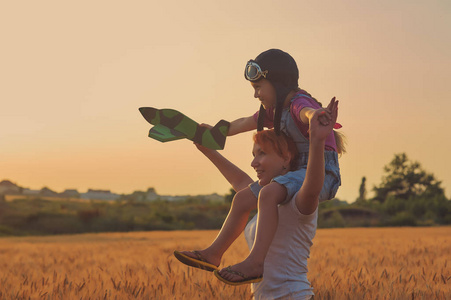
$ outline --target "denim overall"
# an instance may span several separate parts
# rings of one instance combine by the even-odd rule
[[[275,177],[272,181],[274,181],[286,187],[287,191],[287,198],[281,204],[289,201],[299,190],[303,183],[305,178],[308,159],[309,147],[309,140],[301,133],[291,115],[290,111],[291,103],[301,94],[297,93],[291,100],[290,107],[283,108],[280,125],[280,130],[294,141],[299,152],[300,156],[298,164],[298,170],[288,172],[287,174]],[[341,179],[338,161],[338,154],[334,151],[325,151],[325,180],[318,200],[321,202],[334,198],[339,186],[341,185]],[[254,195],[258,198],[259,193],[262,188],[257,181],[249,185],[249,186]],[[311,97],[303,93],[302,96]]]

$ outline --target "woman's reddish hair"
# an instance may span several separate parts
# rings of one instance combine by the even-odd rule
[[[275,152],[279,156],[283,158],[291,157],[289,170],[292,171],[296,170],[298,167],[298,163],[299,153],[295,144],[292,139],[288,137],[284,134],[277,135],[273,129],[265,130],[256,132],[253,137],[254,143],[258,144],[264,151],[269,151],[269,149]]]

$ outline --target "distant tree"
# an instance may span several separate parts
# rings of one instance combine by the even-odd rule
[[[359,198],[356,200],[361,201],[365,201],[366,199],[366,177],[362,177],[361,186],[360,184],[359,191]]]
[[[390,197],[407,200],[408,199],[415,196],[431,197],[440,196],[444,196],[444,191],[440,186],[441,182],[436,179],[433,174],[430,174],[423,170],[418,162],[409,161],[405,153],[396,154],[393,160],[389,164],[384,167],[385,174],[380,185],[373,188],[375,195],[374,200],[377,200],[383,203]]]

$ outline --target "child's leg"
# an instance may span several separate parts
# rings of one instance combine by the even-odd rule
[[[225,221],[218,235],[212,243],[211,245],[204,249],[198,251],[202,257],[204,259],[210,263],[218,266],[224,253],[242,232],[246,226],[250,212],[257,207],[257,199],[249,187],[248,187],[236,193],[233,200],[231,208]],[[185,254],[196,259],[196,255],[190,252],[183,252]]]
[[[258,215],[256,233],[254,244],[248,257],[242,262],[231,267],[232,271],[237,271],[242,273],[249,277],[256,277],[263,274],[263,267],[265,258],[277,229],[278,223],[278,205],[286,199],[287,191],[285,187],[275,182],[272,182],[263,188],[259,194],[258,203]],[[224,278],[230,281],[238,281],[244,279],[240,276],[232,273],[223,268],[219,273]]]

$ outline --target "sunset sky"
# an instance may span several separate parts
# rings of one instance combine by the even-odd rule
[[[177,109],[199,122],[213,125],[221,119],[232,120],[253,114],[260,106],[243,74],[245,62],[270,48],[279,48],[291,54],[297,62],[300,72],[300,86],[325,104],[335,95],[339,100],[339,121],[348,141],[347,152],[340,160],[343,183],[336,197],[352,203],[357,198],[361,179],[365,175],[370,198],[372,186],[380,184],[384,166],[398,153],[405,152],[409,159],[420,162],[423,168],[441,180],[447,196],[451,198],[451,133],[451,0],[414,1],[410,0],[328,1],[279,0],[245,1],[240,0],[222,1],[4,1],[0,2],[0,180],[8,179],[24,187],[38,189],[46,186],[58,192],[71,188],[83,192],[89,189],[108,189],[117,193],[128,193],[153,187],[162,195],[228,193],[230,186],[189,140],[161,143],[146,137],[150,126],[137,111],[142,106]],[[251,132],[228,138],[223,154],[255,178],[255,174],[251,166]]]

